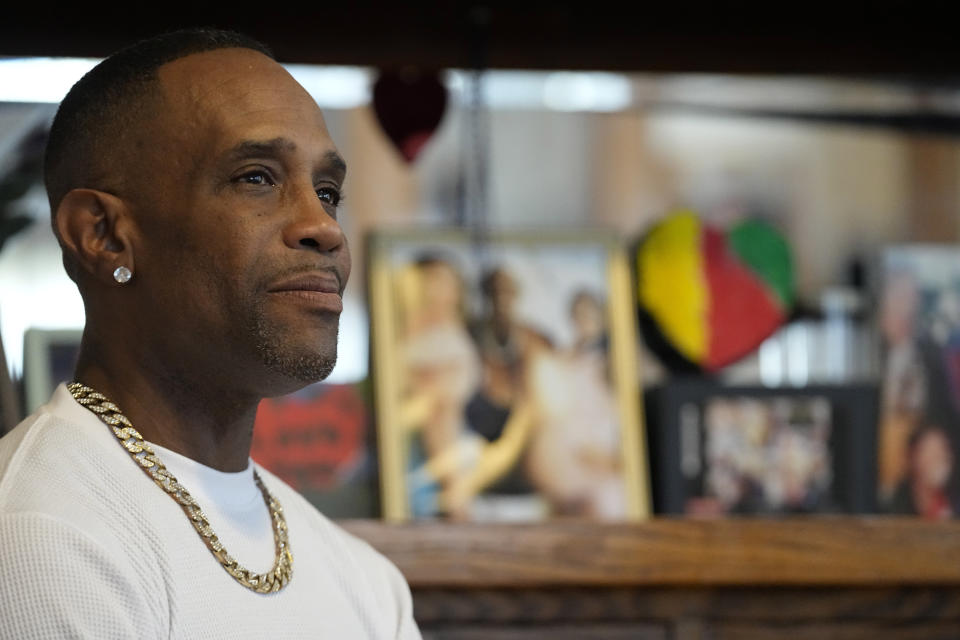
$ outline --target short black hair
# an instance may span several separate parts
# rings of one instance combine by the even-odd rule
[[[135,115],[156,87],[159,67],[192,54],[227,48],[243,48],[255,50],[273,59],[273,54],[265,45],[245,35],[230,31],[202,28],[193,28],[166,33],[135,43],[109,56],[81,78],[66,95],[59,107],[51,127],[44,160],[44,180],[53,215],[66,193],[75,188],[103,188],[111,167],[109,154],[121,144],[121,135],[133,122]]]

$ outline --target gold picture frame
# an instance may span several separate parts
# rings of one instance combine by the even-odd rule
[[[629,262],[615,235],[599,231],[541,232],[493,234],[480,240],[463,231],[409,230],[376,232],[369,237],[368,262],[374,396],[380,467],[382,514],[389,521],[430,518],[482,521],[535,521],[556,517],[641,521],[650,515],[649,478],[640,394],[636,324]]]

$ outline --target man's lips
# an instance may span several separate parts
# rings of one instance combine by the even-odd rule
[[[289,298],[316,308],[320,310],[338,313],[342,311],[341,283],[339,278],[335,273],[309,272],[287,278],[271,285],[268,289],[268,293]]]

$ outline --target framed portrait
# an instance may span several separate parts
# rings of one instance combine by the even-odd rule
[[[24,333],[24,356],[23,381],[26,415],[30,414],[49,400],[56,386],[62,382],[70,382],[73,378],[79,352],[83,329],[43,329],[31,328]]]
[[[880,419],[878,495],[881,508],[886,512],[920,515],[929,519],[946,519],[960,514],[960,378],[960,250],[956,246],[908,245],[887,248],[880,257],[880,298],[879,327],[883,345],[882,382],[882,406]]]
[[[561,517],[635,521],[648,515],[649,507],[630,275],[625,254],[614,236],[599,232],[503,234],[478,240],[463,232],[430,231],[381,232],[371,236],[368,252],[374,395],[380,461],[383,514],[387,519],[436,518],[477,521],[533,521]]]
[[[732,387],[701,379],[675,380],[648,391],[646,399],[653,462],[654,503],[657,513],[705,517],[744,515],[750,516],[825,513],[869,513],[875,511],[875,448],[878,393],[876,385],[811,386],[798,388]]]

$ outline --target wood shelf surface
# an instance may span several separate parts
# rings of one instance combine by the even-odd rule
[[[393,524],[369,520],[352,520],[339,523],[386,555],[401,569],[413,589],[440,587],[473,588],[601,586],[609,587],[838,586],[960,586],[960,522],[929,522],[908,518],[876,517],[814,517],[776,520],[740,519],[711,520],[657,519],[635,524],[604,524],[569,521],[517,525],[420,522]]]

